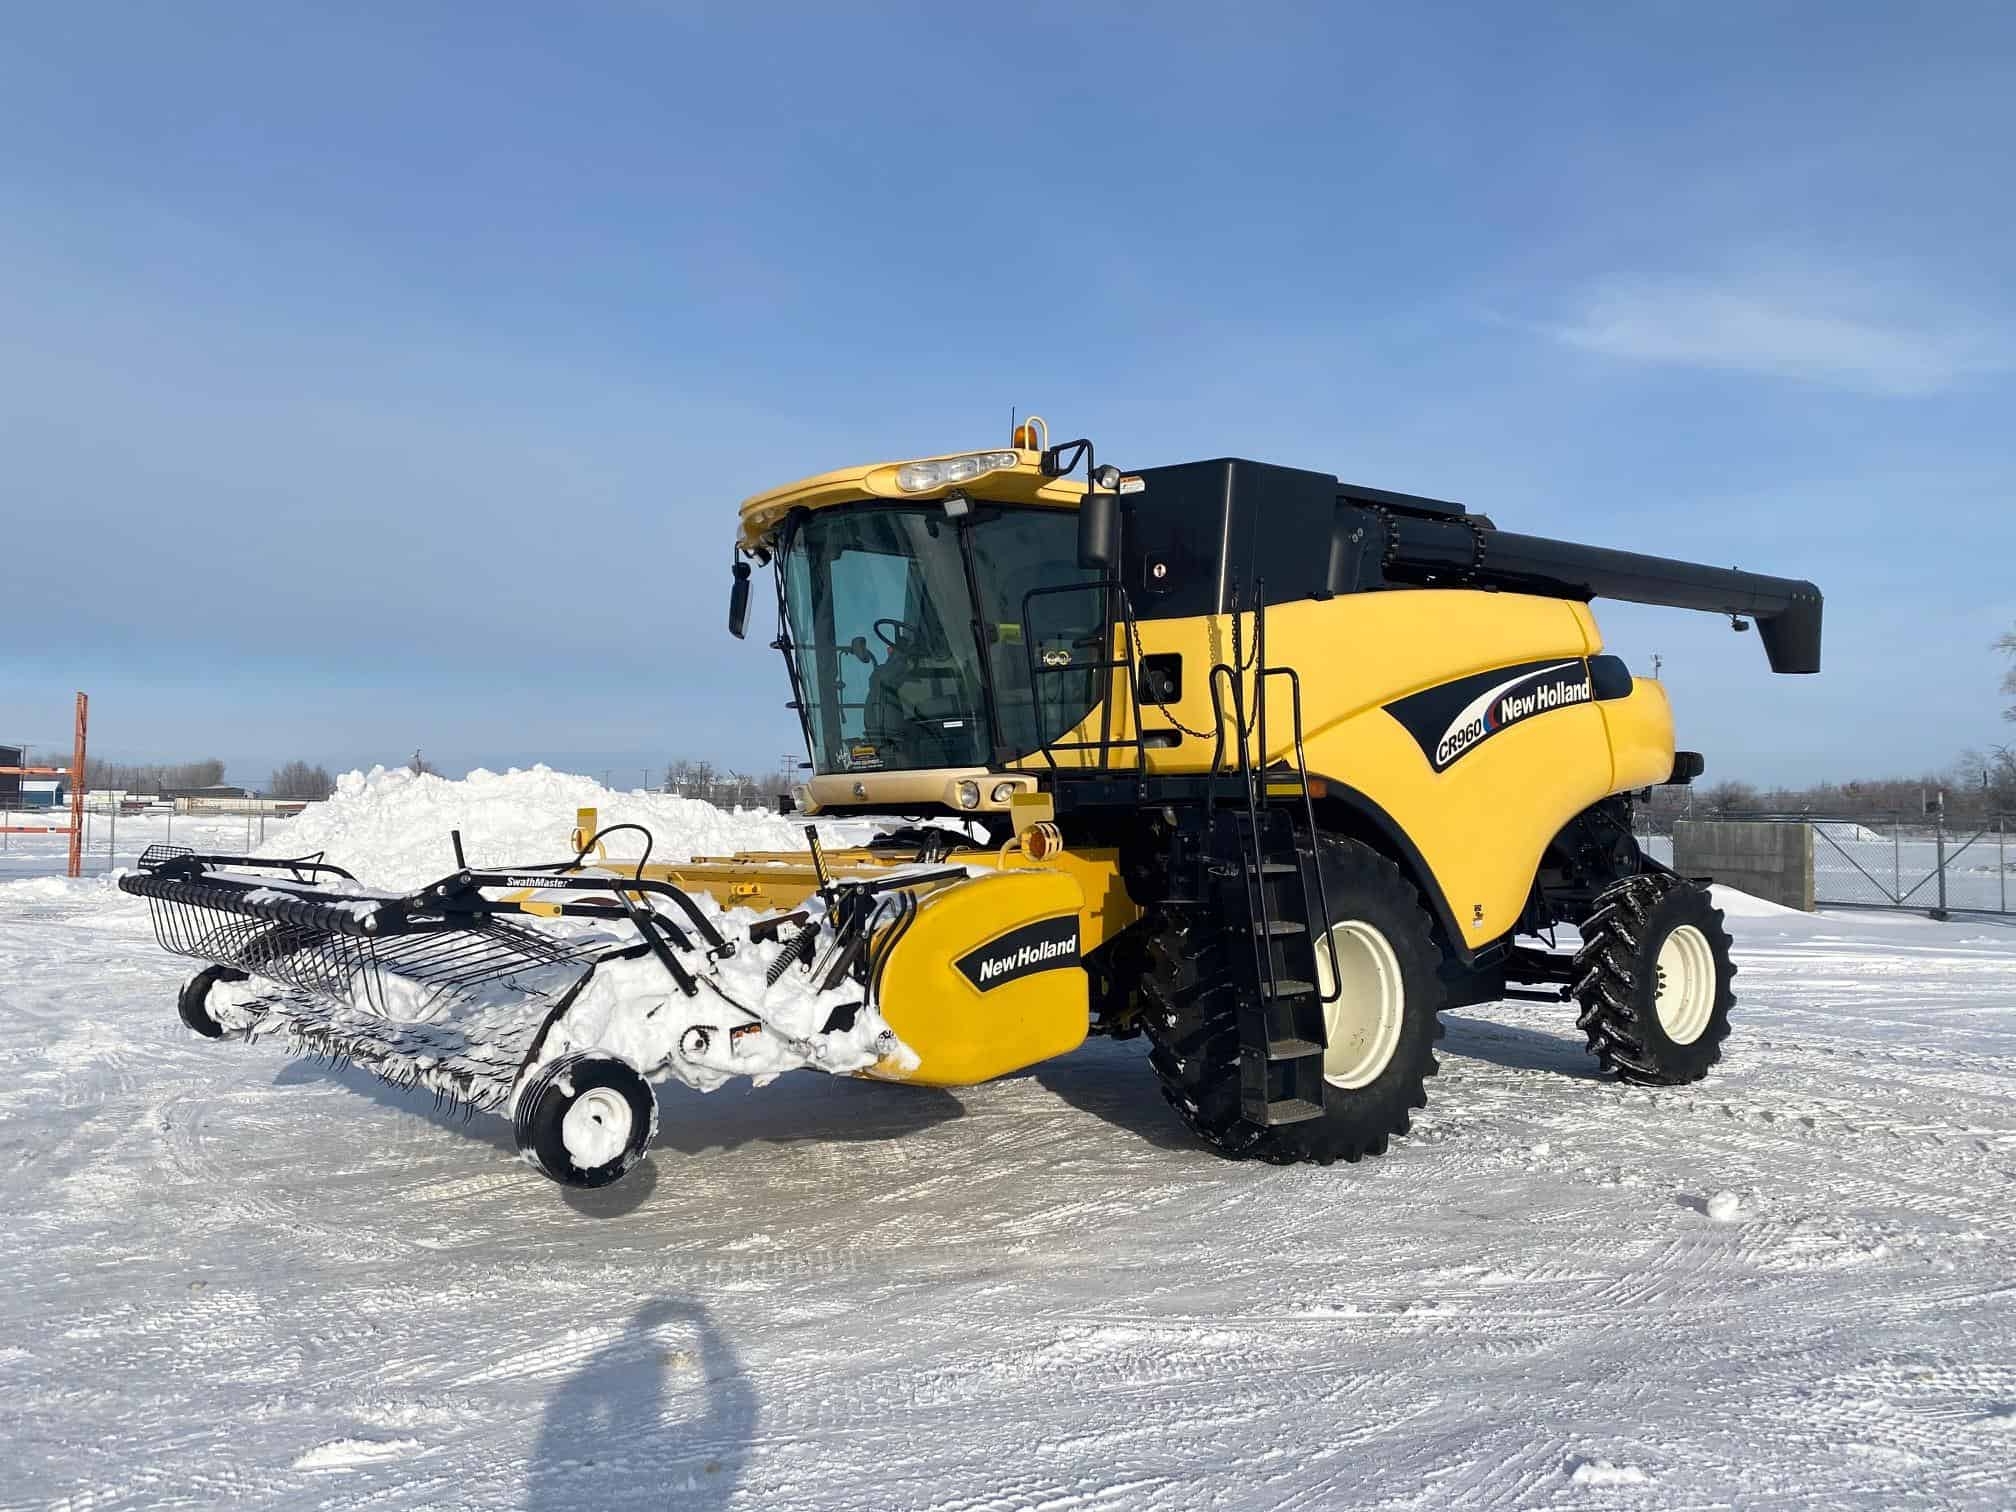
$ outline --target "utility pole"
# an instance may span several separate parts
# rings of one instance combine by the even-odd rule
[[[1652,657],[1652,674],[1653,680],[1659,680],[1663,663],[1663,657],[1655,652]]]

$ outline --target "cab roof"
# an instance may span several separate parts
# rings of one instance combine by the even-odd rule
[[[791,511],[862,502],[925,502],[955,491],[943,485],[911,492],[898,487],[897,472],[913,463],[945,460],[975,453],[959,452],[842,468],[800,480],[750,496],[740,504],[738,545],[751,550],[773,533]],[[956,488],[975,500],[1075,508],[1087,490],[1084,481],[1046,476],[1040,468],[1040,451],[996,447],[976,449],[990,453],[1014,450],[1018,460],[1014,467],[990,471]]]

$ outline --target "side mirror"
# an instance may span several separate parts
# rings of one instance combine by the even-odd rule
[[[737,560],[732,565],[733,579],[731,589],[728,620],[729,632],[737,639],[745,638],[751,586],[751,568],[747,563]]]
[[[1112,568],[1116,560],[1120,500],[1116,493],[1087,492],[1080,504],[1078,518],[1078,561],[1082,568]]]

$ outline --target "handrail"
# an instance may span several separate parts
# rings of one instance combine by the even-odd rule
[[[1145,743],[1137,674],[1133,671],[1131,614],[1118,578],[1105,577],[1084,582],[1041,586],[1023,594],[1021,627],[1032,697],[1032,719],[1040,751],[1054,776],[1063,774],[1055,752],[1097,750],[1100,760],[1090,771],[1099,775],[1112,772],[1111,753],[1116,748],[1134,748],[1137,753],[1136,772],[1145,775]],[[1036,598],[1094,591],[1105,593],[1098,633],[1103,648],[1111,645],[1114,629],[1112,606],[1117,599],[1122,611],[1122,654],[1081,663],[1073,661],[1053,666],[1039,664],[1037,636],[1031,624],[1031,605]],[[1041,677],[1075,672],[1106,673],[1124,671],[1135,733],[1130,737],[1114,736],[1112,687],[1093,687],[1101,723],[1098,741],[1050,739],[1045,733],[1043,703],[1038,691]]]

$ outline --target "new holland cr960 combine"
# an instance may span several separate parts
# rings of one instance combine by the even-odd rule
[[[1665,692],[1606,653],[1588,601],[1607,596],[1754,621],[1774,672],[1818,671],[1823,599],[1813,584],[1510,533],[1457,505],[1237,458],[1119,472],[1082,440],[1051,447],[1032,420],[1006,448],[839,470],[758,495],[742,504],[729,620],[744,635],[755,571],[774,574],[780,649],[812,760],[799,804],[807,814],[890,818],[884,837],[860,850],[612,863],[589,815],[568,860],[484,871],[465,865],[416,894],[371,892],[324,864],[161,853],[121,885],[150,899],[164,945],[217,963],[183,991],[183,1019],[208,1035],[269,1033],[514,1117],[522,1150],[555,1179],[592,1185],[616,1179],[645,1149],[656,1118],[651,1078],[702,1085],[799,1066],[937,1085],[979,1083],[1076,1048],[1089,1034],[1146,1037],[1165,1097],[1198,1137],[1226,1154],[1322,1163],[1380,1153],[1424,1103],[1442,1008],[1514,997],[1577,1002],[1591,1052],[1625,1082],[1692,1082],[1719,1059],[1733,1001],[1729,940],[1705,886],[1647,857],[1631,836],[1633,795],[1700,774],[1701,757],[1677,750]],[[1579,931],[1578,950],[1553,947],[1558,925]]]

